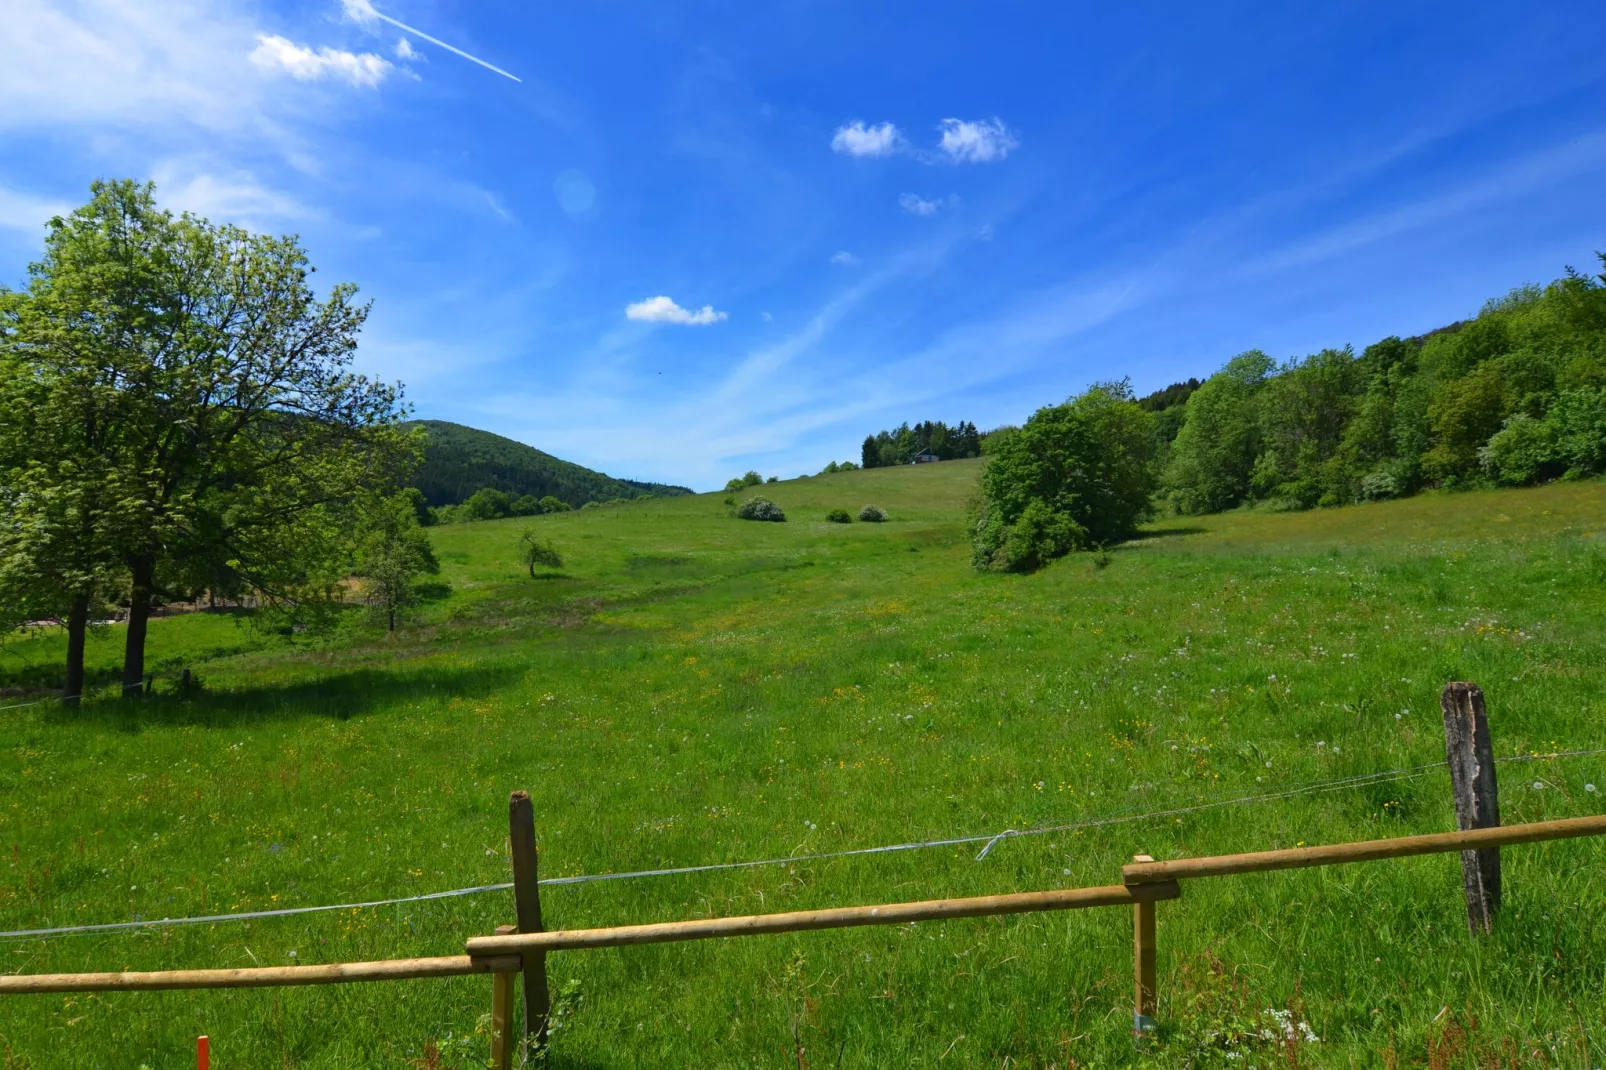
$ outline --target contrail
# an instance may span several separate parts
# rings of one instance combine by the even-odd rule
[[[378,11],[369,0],[343,0],[343,6],[346,14],[358,22],[377,18],[421,39],[447,50],[498,74],[517,82],[522,82],[520,78],[494,65]]]

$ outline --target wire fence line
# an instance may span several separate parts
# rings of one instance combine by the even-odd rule
[[[1215,800],[1163,810],[1138,812],[1137,807],[1129,807],[1087,820],[1020,830],[1006,829],[999,832],[746,861],[543,878],[537,882],[543,887],[692,874],[814,862],[927,849],[984,844],[974,860],[983,861],[999,843],[1007,839],[1085,830],[1186,815],[1230,806],[1255,804],[1416,779],[1446,767],[1448,762],[1438,762],[1302,784],[1275,791]],[[214,924],[394,906],[511,890],[515,885],[505,882],[381,900],[191,917],[69,926],[0,932],[0,940],[10,941],[57,936],[99,934],[200,924]],[[1606,755],[1606,748],[1503,757],[1496,760],[1499,764]]]
[[[63,703],[68,700],[63,696],[48,696],[29,702],[4,706],[0,706],[0,712],[42,705],[53,702]],[[142,689],[152,684],[157,677],[153,675],[150,681],[122,685],[121,689],[123,693],[137,689]],[[79,696],[80,700],[88,696]]]

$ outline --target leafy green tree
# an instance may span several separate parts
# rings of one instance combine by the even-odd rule
[[[85,641],[91,618],[103,614],[105,603],[124,586],[108,505],[118,495],[117,470],[105,448],[107,432],[115,425],[115,390],[82,375],[65,376],[37,366],[38,354],[25,351],[33,336],[26,295],[0,291],[0,634],[32,620],[60,620],[68,634],[62,701],[75,706],[83,692]]]
[[[540,512],[544,513],[554,513],[567,511],[571,508],[568,503],[562,501],[551,495],[547,495],[540,500]]]
[[[412,502],[403,494],[375,501],[366,519],[366,529],[358,547],[356,572],[363,582],[365,600],[377,616],[386,622],[387,633],[394,634],[399,614],[417,602],[414,582],[421,575],[439,573],[439,565],[428,535],[419,524]]]
[[[352,532],[351,504],[374,487],[393,486],[417,458],[417,444],[399,429],[400,390],[350,373],[349,367],[367,311],[348,284],[337,285],[320,301],[308,285],[312,268],[294,239],[268,237],[157,209],[152,186],[120,181],[94,184],[90,203],[49,223],[44,258],[30,267],[26,297],[6,333],[6,344],[31,388],[56,396],[83,387],[93,392],[93,419],[69,407],[48,410],[56,429],[30,445],[26,465],[52,483],[51,493],[13,497],[13,507],[26,513],[53,499],[77,501],[80,516],[97,533],[95,554],[61,548],[48,559],[97,562],[103,548],[126,576],[128,609],[123,674],[125,692],[138,693],[143,676],[147,623],[154,604],[221,578],[275,600],[307,605],[336,598]],[[107,494],[70,487],[92,451]]]
[[[880,463],[880,457],[879,446],[874,435],[868,435],[862,444],[861,453],[861,466],[866,469],[878,467]]]
[[[398,496],[410,504],[420,525],[425,527],[432,526],[437,520],[421,490],[415,487],[406,487],[398,492]]]
[[[1031,571],[1070,551],[1106,545],[1130,537],[1151,511],[1151,497],[1156,487],[1154,417],[1136,405],[1128,382],[1097,384],[1065,404],[1039,409],[1019,431],[1000,443],[982,473],[981,496],[972,525],[973,564],[981,570]]]
[[[505,492],[489,487],[478,490],[457,507],[459,518],[474,521],[500,519],[513,515],[513,503]]]
[[[1236,357],[1192,394],[1187,403],[1184,422],[1172,447],[1167,481],[1173,498],[1182,512],[1195,513],[1218,511],[1239,504],[1249,493],[1254,467],[1261,454],[1260,428],[1257,405],[1258,395],[1275,366],[1270,356],[1254,349]]]

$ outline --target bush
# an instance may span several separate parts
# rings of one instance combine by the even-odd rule
[[[1565,475],[1580,476],[1606,471],[1606,390],[1561,390],[1547,415],[1541,420],[1520,413],[1510,417],[1478,452],[1480,464],[1501,484],[1521,485]]]
[[[851,523],[851,517],[848,511],[843,508],[834,508],[827,513],[826,517],[827,521],[835,523]]]
[[[746,500],[736,511],[737,518],[747,520],[785,522],[786,518],[781,506],[760,496]]]
[[[887,518],[887,514],[881,508],[871,505],[867,505],[858,513],[858,519],[864,522],[877,523],[884,522]]]
[[[1379,470],[1362,478],[1359,487],[1359,498],[1364,501],[1371,501],[1392,499],[1399,495],[1399,482],[1393,473],[1386,470]]]

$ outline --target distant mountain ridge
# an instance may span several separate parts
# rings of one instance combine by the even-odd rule
[[[640,497],[644,495],[665,496],[692,494],[688,487],[615,478],[556,457],[512,439],[456,423],[436,420],[415,420],[403,426],[424,428],[429,438],[424,461],[410,483],[421,491],[431,506],[456,505],[481,488],[489,487],[514,495],[553,496],[576,508],[590,501]]]

